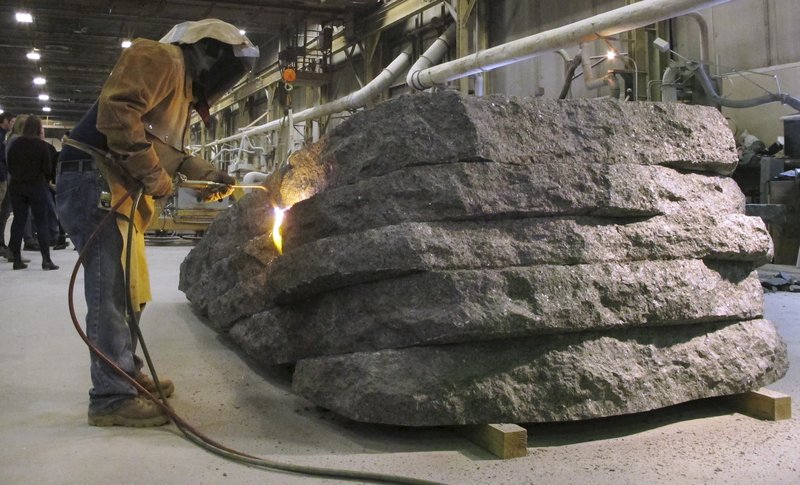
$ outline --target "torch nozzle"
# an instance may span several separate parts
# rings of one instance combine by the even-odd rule
[[[266,193],[270,191],[264,186],[256,184],[226,184],[217,182],[202,180],[187,180],[179,180],[178,187],[187,188],[198,190],[204,190],[208,189],[215,190],[221,190],[226,188],[241,189],[255,189],[264,190]]]

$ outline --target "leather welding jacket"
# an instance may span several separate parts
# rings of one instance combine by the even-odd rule
[[[210,163],[200,158],[185,153],[184,144],[192,105],[192,81],[187,71],[182,51],[179,46],[138,38],[122,54],[102,89],[96,107],[71,131],[71,137],[79,142],[91,145],[110,154],[111,162],[101,163],[101,170],[107,181],[112,194],[112,205],[121,199],[127,191],[142,184],[146,187],[170,181],[177,171],[192,179],[205,180],[217,170]],[[134,223],[139,231],[144,231],[154,215],[154,203],[152,197],[146,195],[139,204]],[[128,200],[117,209],[121,215],[129,216],[132,201]],[[67,160],[77,158],[68,153],[60,159]]]

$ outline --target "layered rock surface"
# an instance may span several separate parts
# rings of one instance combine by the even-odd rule
[[[754,267],[771,259],[772,243],[760,219],[743,216],[744,197],[727,175],[737,163],[732,137],[718,111],[702,107],[590,100],[568,101],[462,97],[451,92],[402,96],[350,117],[319,143],[299,153],[278,191],[284,203],[293,203],[284,224],[285,254],[279,256],[270,241],[273,212],[263,194],[252,194],[219,218],[182,265],[181,288],[217,329],[225,331],[250,355],[262,363],[297,363],[293,386],[301,394],[352,419],[413,426],[495,422],[572,420],[641,411],[696,398],[747,391],[778,379],[787,367],[785,348],[771,323],[761,320],[763,302]]]

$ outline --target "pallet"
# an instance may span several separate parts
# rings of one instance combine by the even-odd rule
[[[454,428],[460,433],[479,446],[485,449],[496,456],[501,459],[507,459],[527,456],[527,430],[524,428],[515,424],[486,424],[484,425],[462,426]]]
[[[745,393],[728,396],[724,398],[729,405],[738,411],[744,414],[761,419],[777,421],[791,418],[791,397],[776,391],[762,388],[756,391],[752,391]]]

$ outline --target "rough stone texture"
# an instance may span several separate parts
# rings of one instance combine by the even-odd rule
[[[399,97],[348,119],[319,142],[293,155],[291,169],[282,180],[270,179],[271,197],[252,193],[216,221],[181,267],[181,288],[215,328],[226,332],[260,363],[296,362],[295,388],[304,395],[353,419],[408,425],[567,420],[641,411],[692,399],[755,389],[780,377],[786,368],[785,347],[769,322],[761,321],[762,293],[752,269],[772,257],[772,245],[761,220],[744,216],[744,196],[727,176],[737,163],[733,140],[720,113],[710,108],[615,101],[470,98],[451,93],[427,93]],[[292,206],[283,229],[286,254],[278,255],[270,239],[273,200]]]
[[[265,251],[264,264],[271,264],[269,283],[279,302],[297,301],[319,293],[356,284],[396,277],[415,272],[448,269],[498,268],[546,264],[561,265],[654,259],[689,259],[706,258],[718,260],[746,261],[754,265],[766,264],[771,256],[771,240],[761,219],[736,214],[720,215],[696,215],[678,214],[626,221],[590,217],[517,219],[461,222],[407,223],[320,239],[286,252],[283,257],[275,259]]]
[[[380,104],[370,111],[358,113],[339,126],[322,154],[326,163],[336,167],[329,180],[331,187],[346,185],[365,178],[383,175],[409,166],[480,160],[522,165],[560,161],[569,165],[589,163],[627,163],[668,166],[692,170],[731,174],[738,160],[733,139],[722,115],[710,115],[710,108],[678,104],[630,103],[582,99],[570,100],[552,100],[535,98],[463,97],[454,92],[442,92],[435,95],[402,96]]]
[[[258,191],[245,197],[211,224],[205,236],[181,264],[179,287],[200,313],[207,315],[212,326],[219,330],[225,330],[235,321],[263,310],[269,305],[268,271],[264,263],[279,256],[272,246],[263,251],[255,248],[264,232],[271,229],[274,215],[263,192]]]
[[[292,362],[309,357],[428,344],[462,342],[622,327],[674,325],[713,321],[760,318],[763,306],[758,277],[748,264],[716,263],[710,267],[700,260],[680,260],[562,266],[540,265],[491,271],[485,270],[427,272],[329,292],[318,298],[269,309],[237,324],[230,332],[231,337],[254,358],[268,364]]]
[[[745,200],[735,182],[730,178],[697,174],[684,175],[670,168],[625,164],[574,164],[554,163],[519,166],[485,162],[414,167],[382,176],[366,179],[347,186],[328,190],[315,197],[298,203],[287,212],[284,232],[287,250],[322,237],[411,221],[474,220],[544,216],[594,215],[616,217],[642,217],[688,211],[689,207],[695,213],[744,213]]]
[[[540,422],[574,420],[638,412],[700,398],[738,393],[758,388],[782,377],[788,366],[785,345],[769,320],[673,326],[656,333],[644,328],[600,333],[576,333],[497,341],[422,347],[340,355],[299,361],[293,379],[293,389],[319,405],[358,421],[417,426],[503,422]]]

